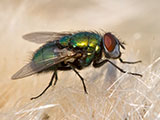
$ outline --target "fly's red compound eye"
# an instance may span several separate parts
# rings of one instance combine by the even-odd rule
[[[104,36],[104,44],[108,51],[111,52],[115,49],[116,44],[117,44],[115,39],[113,35],[110,33],[106,33]]]

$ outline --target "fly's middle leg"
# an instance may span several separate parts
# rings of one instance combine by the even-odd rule
[[[88,94],[84,80],[84,79],[75,68],[75,67],[72,63],[68,62],[68,63],[74,72],[78,75],[82,82],[84,90],[85,93]]]

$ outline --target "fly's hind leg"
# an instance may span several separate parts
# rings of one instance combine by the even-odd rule
[[[57,70],[55,70],[48,85],[41,93],[42,94],[37,95],[39,96],[33,97],[32,96],[31,100],[36,99],[43,95],[52,84],[52,83],[54,79],[55,76],[55,80],[54,84],[55,86],[58,79],[57,72]]]
[[[68,62],[68,63],[73,71],[78,75],[82,82],[84,90],[85,93],[88,94],[85,83],[84,84],[84,79],[75,68],[75,67],[72,63]]]

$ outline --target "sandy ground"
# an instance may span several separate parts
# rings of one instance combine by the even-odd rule
[[[155,71],[156,76],[146,76],[150,74],[144,73],[145,77],[144,78],[145,83],[151,85],[150,81],[154,79],[158,83],[153,83],[158,86],[159,86],[150,91],[151,96],[152,90],[157,96],[160,94],[158,91],[160,87],[158,81],[160,77],[159,74],[159,68],[156,66],[160,66],[160,62],[154,64],[154,69],[149,70],[147,68],[155,62],[155,60],[159,61],[160,53],[160,33],[160,17],[159,13],[160,9],[159,5],[160,1],[156,0],[121,0],[117,1],[101,0],[87,0],[83,1],[77,0],[53,0],[37,0],[33,1],[23,0],[0,0],[0,48],[1,57],[0,62],[0,116],[4,119],[57,119],[80,119],[84,120],[97,119],[126,119],[124,120],[133,119],[160,119],[160,113],[158,107],[160,104],[152,101],[154,99],[160,100],[159,97],[153,97],[150,102],[141,102],[141,104],[151,106],[156,109],[152,110],[156,114],[145,114],[148,109],[141,110],[135,114],[130,115],[128,114],[132,107],[122,108],[125,102],[121,100],[121,105],[114,108],[112,108],[114,103],[120,99],[126,100],[125,97],[130,95],[129,93],[124,97],[118,97],[118,92],[113,98],[106,92],[104,92],[105,87],[113,85],[115,77],[111,76],[107,79],[108,75],[106,69],[106,65],[102,68],[98,70],[91,67],[80,72],[87,79],[86,83],[91,94],[87,96],[83,94],[83,90],[80,81],[73,72],[59,72],[59,79],[58,84],[54,90],[52,89],[43,97],[36,101],[30,101],[29,98],[41,92],[48,83],[51,75],[51,73],[25,78],[21,80],[13,81],[11,80],[11,76],[24,65],[28,62],[34,50],[36,50],[40,45],[28,42],[22,39],[22,35],[30,32],[39,31],[67,31],[86,30],[109,31],[118,36],[121,41],[125,41],[126,45],[126,51],[123,50],[123,58],[132,61],[139,59],[143,60],[142,64],[134,65],[123,65],[118,63],[121,67],[131,71],[135,71],[143,73],[145,69],[149,71]],[[30,112],[17,113],[21,110],[39,107],[41,105],[51,105],[52,110],[44,110],[40,112],[32,113],[32,117],[28,115]],[[130,81],[120,83],[123,87],[128,85],[127,90],[132,87]],[[109,82],[109,79],[113,80],[112,82],[106,83],[106,78]],[[118,71],[118,78],[122,75]],[[54,104],[61,107],[54,108]],[[144,89],[142,86],[136,89]],[[135,78],[128,76],[131,80]],[[123,115],[120,113],[123,108]],[[134,98],[138,94],[131,96]],[[99,111],[102,111],[98,114],[95,114]],[[101,79],[101,83],[97,81]],[[157,105],[157,108],[152,106]],[[94,104],[96,103],[102,103],[100,104]],[[143,112],[143,115],[139,115]],[[94,71],[96,74],[93,75]],[[134,109],[136,111],[135,106]]]

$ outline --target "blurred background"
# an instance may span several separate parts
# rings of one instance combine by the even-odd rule
[[[16,104],[24,97],[27,99],[41,92],[48,83],[49,82],[46,78],[50,79],[51,74],[47,74],[36,76],[32,76],[21,80],[13,81],[11,80],[11,76],[24,65],[29,61],[32,56],[32,54],[40,45],[35,44],[29,42],[22,39],[22,35],[32,32],[39,31],[53,31],[57,32],[66,31],[89,30],[112,32],[122,41],[126,42],[126,51],[123,50],[123,58],[132,61],[141,59],[144,63],[136,65],[137,69],[145,67],[151,63],[160,56],[160,33],[160,17],[159,13],[160,9],[160,1],[158,0],[99,0],[36,0],[32,1],[24,0],[0,0],[0,56],[1,54],[0,64],[0,112],[4,113],[8,111],[8,109],[14,109]],[[60,74],[60,79],[62,79],[64,74]],[[60,84],[63,84],[63,80],[61,80]],[[77,75],[73,75],[72,79]],[[69,87],[73,85],[69,83]]]

